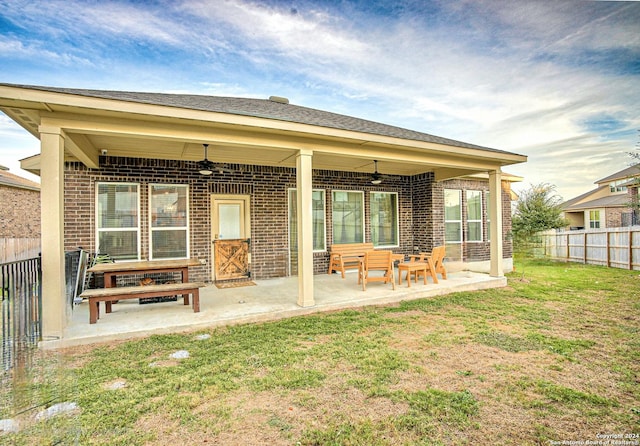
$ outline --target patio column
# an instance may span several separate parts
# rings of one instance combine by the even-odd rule
[[[491,200],[490,209],[490,232],[491,236],[490,249],[490,276],[497,277],[501,277],[504,275],[503,266],[503,250],[502,199],[501,172],[499,169],[494,171],[489,171],[489,188]]]
[[[66,301],[65,283],[64,230],[64,215],[63,195],[64,173],[64,134],[61,128],[56,127],[40,126],[41,152],[41,244],[42,262],[42,333],[44,339],[61,338],[67,322],[67,313],[70,309]]]
[[[315,305],[314,297],[313,266],[313,222],[312,193],[312,160],[313,152],[310,150],[300,150],[296,156],[297,206],[298,257],[298,297],[297,304],[303,307],[306,307]]]

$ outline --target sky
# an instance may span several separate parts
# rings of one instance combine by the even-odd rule
[[[566,200],[595,188],[594,182],[629,166],[638,150],[640,122],[640,2],[497,0],[315,0],[273,1],[223,0],[48,0],[0,0],[0,83],[114,90],[267,98],[272,95],[286,97],[294,104],[349,115],[528,156],[528,163],[504,167],[505,172],[525,177],[516,190],[539,184],[553,185],[559,198]],[[19,160],[39,152],[39,141],[0,112],[0,163],[14,173],[34,180],[32,176],[19,168]]]

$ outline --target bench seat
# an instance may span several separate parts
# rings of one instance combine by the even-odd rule
[[[360,265],[361,260],[364,256],[365,252],[374,250],[374,244],[369,242],[367,243],[335,244],[331,246],[329,264],[328,274],[332,274],[334,271],[341,272],[342,278],[345,278],[345,269],[358,269]]]
[[[88,299],[90,312],[90,324],[96,323],[99,316],[99,302],[105,302],[106,313],[111,313],[111,303],[115,301],[127,299],[158,297],[180,294],[184,296],[184,305],[189,305],[189,295],[193,296],[192,306],[194,312],[200,312],[199,301],[199,289],[207,285],[202,282],[195,282],[191,283],[171,283],[140,286],[113,287],[94,289],[87,289],[79,296]]]

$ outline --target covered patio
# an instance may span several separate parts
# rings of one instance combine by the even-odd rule
[[[61,340],[50,340],[43,343],[43,348],[61,348],[94,343],[101,343],[167,333],[204,331],[220,326],[269,321],[311,314],[375,305],[397,304],[403,301],[425,298],[433,298],[450,293],[502,287],[507,283],[506,277],[492,277],[487,274],[468,271],[448,273],[448,279],[435,284],[429,278],[426,285],[420,280],[408,287],[405,280],[393,290],[389,284],[375,283],[368,285],[365,293],[357,283],[357,273],[347,273],[346,278],[342,280],[339,274],[328,275],[324,274],[314,276],[315,305],[311,307],[300,307],[293,298],[297,293],[298,281],[296,276],[254,281],[255,286],[221,289],[212,284],[200,290],[200,313],[194,313],[190,307],[182,305],[182,301],[139,305],[138,300],[122,301],[114,305],[112,314],[102,315],[97,324],[89,324],[88,304],[84,302],[74,307],[73,314]],[[288,299],[282,296],[293,296]]]
[[[121,335],[123,326],[130,333],[164,332],[355,306],[420,296],[420,289],[438,294],[452,286],[454,278],[440,284],[380,291],[377,286],[363,294],[354,280],[341,282],[326,274],[332,245],[368,242],[406,257],[447,244],[447,257],[464,269],[474,262],[490,274],[478,276],[501,287],[512,253],[509,237],[512,176],[504,173],[503,167],[527,161],[523,155],[294,104],[282,97],[259,99],[0,84],[0,110],[40,141],[40,154],[21,160],[23,168],[41,176],[42,253],[43,335],[62,344],[80,339],[107,340]],[[155,319],[156,306],[128,320],[108,314],[90,329],[81,313],[84,307],[72,308],[65,292],[64,252],[80,248],[95,253],[106,253],[117,261],[159,260],[197,258],[200,264],[190,269],[190,279],[200,282],[229,280],[226,259],[241,259],[232,274],[257,280],[258,286],[221,291],[211,286],[202,292],[201,314],[177,307]],[[239,240],[244,249],[227,253],[218,246]],[[137,304],[123,303],[120,308],[137,308]]]

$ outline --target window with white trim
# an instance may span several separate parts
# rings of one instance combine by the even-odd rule
[[[466,197],[467,221],[467,241],[472,242],[482,242],[483,238],[482,229],[482,195],[481,191],[475,190],[466,190]]]
[[[627,192],[627,188],[625,184],[629,183],[631,181],[628,179],[624,179],[620,180],[614,181],[609,184],[611,193],[626,192]]]
[[[370,192],[370,219],[371,239],[375,247],[395,247],[399,245],[398,194],[394,192]]]
[[[364,243],[364,193],[356,191],[332,191],[332,219],[333,243],[337,244],[356,243]]]
[[[486,219],[487,237],[487,241],[491,240],[490,236],[491,234],[491,224],[490,226],[491,219],[491,215],[490,213],[492,204],[490,200],[491,200],[491,196],[489,191],[485,191],[486,213]]]
[[[462,191],[460,190],[445,189],[444,192],[445,218],[445,243],[462,243],[462,210],[461,197]]]
[[[326,202],[326,195],[324,190],[315,188],[312,192],[312,215],[313,237],[313,251],[326,251],[326,220],[325,216]],[[289,189],[289,231],[290,249],[297,252],[297,193],[296,189]]]
[[[589,215],[589,228],[594,229],[598,229],[601,227],[600,214],[600,210],[590,210],[588,211]]]
[[[189,254],[189,203],[188,185],[149,184],[150,244],[150,259],[177,259],[188,258]]]
[[[134,183],[96,183],[96,245],[99,253],[106,254],[116,260],[140,260],[140,208],[139,185]]]

